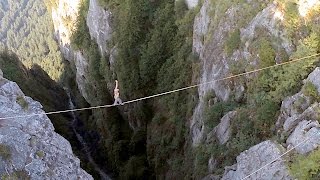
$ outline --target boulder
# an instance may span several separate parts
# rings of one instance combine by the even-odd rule
[[[309,74],[307,78],[304,82],[304,83],[308,81],[315,85],[315,87],[316,87],[319,94],[320,94],[320,77],[319,79],[320,75],[320,69],[318,66],[313,72]]]
[[[199,2],[199,0],[186,0],[186,3],[189,9],[191,9],[197,6]]]
[[[318,121],[304,120],[303,119],[298,125],[293,132],[289,137],[286,142],[288,146],[287,149],[289,149],[298,145],[299,146],[294,149],[300,154],[306,154],[315,149],[320,145],[320,126]],[[300,143],[303,142],[302,144]]]
[[[211,157],[208,162],[208,169],[209,173],[213,173],[216,168],[217,164],[217,160],[215,159],[213,158],[215,157]]]
[[[277,158],[284,152],[284,148],[280,145],[271,141],[265,141],[260,143],[241,153],[237,158],[237,162],[235,165],[226,168],[222,180],[240,180],[244,178],[248,175],[252,173],[273,160]],[[288,170],[283,158],[279,158],[274,162],[266,167],[248,177],[248,180],[254,180],[258,179],[260,180],[281,179],[283,180],[288,179],[292,179],[289,174]]]
[[[207,143],[208,143],[212,142],[214,138],[217,138],[220,144],[224,144],[230,139],[231,135],[231,122],[236,115],[238,113],[235,111],[230,111],[232,112],[228,112],[225,116],[223,116],[220,123],[208,134],[207,139]]]

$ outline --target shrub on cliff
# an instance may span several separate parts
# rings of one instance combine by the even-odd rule
[[[238,49],[241,43],[240,35],[240,31],[241,30],[237,29],[236,30],[230,33],[227,39],[224,47],[225,51],[228,54],[226,55],[230,55],[237,49]]]
[[[306,180],[315,179],[319,179],[320,165],[320,149],[314,151],[307,155],[296,155],[296,157],[292,160],[292,164],[290,164],[290,173],[296,178],[300,180]]]

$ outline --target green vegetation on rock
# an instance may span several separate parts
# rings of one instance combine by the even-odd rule
[[[319,100],[319,95],[318,91],[316,87],[312,82],[308,81],[307,81],[302,88],[302,92],[305,96],[309,96],[310,97],[314,99],[312,100]]]
[[[240,45],[241,41],[240,36],[240,30],[238,29],[230,33],[230,35],[229,35],[227,40],[226,41],[225,47],[224,47],[227,54],[230,55],[234,52],[234,50],[238,49]]]
[[[14,171],[13,173],[7,174],[2,175],[1,178],[3,180],[30,180],[31,178],[26,171]]]
[[[0,144],[0,156],[2,159],[7,161],[7,160],[11,159],[12,155],[10,148],[10,147],[4,144]]]
[[[297,155],[292,159],[292,163],[288,166],[290,166],[290,173],[296,178],[300,180],[314,180],[319,179],[320,167],[320,150],[318,149],[312,152],[307,155]]]
[[[17,100],[17,102],[23,109],[27,110],[28,108],[28,103],[24,98],[23,96],[18,96],[16,102]]]
[[[209,130],[211,130],[220,123],[221,118],[228,112],[233,110],[238,106],[237,103],[233,102],[219,102],[215,103],[211,106],[206,107],[205,111],[204,109],[205,116],[204,121],[205,127]]]

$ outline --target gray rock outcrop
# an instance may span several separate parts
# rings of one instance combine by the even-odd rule
[[[289,39],[288,35],[282,27],[283,25],[280,20],[281,17],[277,17],[274,15],[276,10],[277,10],[277,5],[275,4],[271,4],[268,6],[259,13],[257,15],[249,24],[247,27],[242,29],[241,32],[241,40],[245,42],[245,44],[249,46],[251,42],[257,35],[257,28],[263,28],[274,37],[278,38],[279,40],[279,46],[285,49],[287,53],[291,53],[294,49],[292,43]],[[248,46],[245,48],[246,52],[245,54],[250,56],[252,56],[250,58],[255,58],[251,55],[247,49]]]
[[[284,143],[285,148],[281,145],[270,141],[266,141],[252,147],[248,150],[241,153],[237,158],[237,164],[226,168],[223,178],[223,180],[234,180],[241,179],[278,157],[284,152],[293,148],[296,147],[293,151],[301,154],[306,154],[318,148],[320,144],[320,126],[318,120],[320,116],[320,103],[308,96],[304,94],[302,89],[301,91],[294,95],[284,99],[280,110],[280,114],[276,123],[279,132],[282,139],[284,139],[286,143]],[[292,179],[289,175],[284,159],[279,159],[257,173],[253,174],[249,179]],[[320,95],[320,78],[316,78],[320,76],[320,68],[316,68],[303,83],[310,82],[316,87]]]
[[[314,102],[314,99],[304,94],[302,90],[301,91],[294,95],[286,98],[283,100],[280,111],[280,114],[276,123],[277,128],[283,133],[291,133],[299,123],[300,121],[305,120],[315,120],[319,117],[319,113],[320,105],[318,101]],[[317,77],[320,77],[320,69],[318,66],[313,72],[309,74],[308,78],[304,81],[304,83],[309,82],[313,84],[316,88],[318,92],[319,95],[320,93],[320,79]]]
[[[290,135],[286,142],[289,150],[292,147],[299,146],[294,149],[300,154],[306,154],[313,150],[315,150],[320,144],[320,126],[318,121],[312,121],[302,120],[295,129],[293,133]]]
[[[320,69],[318,66],[313,72],[309,74],[306,80],[304,80],[304,84],[305,83],[308,81],[312,83],[317,89],[318,93],[320,93],[320,78],[319,80],[320,74]]]
[[[280,128],[280,125],[282,129],[283,127],[284,132],[288,132],[293,130],[294,127],[298,124],[302,117],[301,116],[301,112],[303,112],[309,107],[311,103],[311,99],[303,94],[304,93],[300,92],[292,96],[285,98],[281,106],[281,112],[279,116],[277,121],[276,126]]]
[[[60,135],[54,132],[54,128],[50,120],[46,115],[43,115],[44,112],[40,103],[35,101],[31,98],[25,96],[16,83],[4,79],[0,79],[0,153],[0,174],[2,178],[10,178],[15,177],[25,179],[29,178],[37,180],[44,179],[93,179],[92,176],[85,172],[80,166],[80,160],[73,154],[70,143]],[[11,118],[14,116],[19,116],[21,117]],[[43,114],[41,115],[32,115],[34,114]]]
[[[232,119],[236,116],[236,111],[232,111],[228,113],[221,118],[221,122],[207,135],[207,142],[211,142],[213,140],[211,139],[217,138],[220,144],[224,144],[230,139],[231,133],[231,123]]]
[[[271,141],[265,141],[259,144],[252,147],[248,150],[241,153],[237,158],[237,164],[226,168],[225,172],[221,180],[240,180],[244,178],[251,173],[260,168],[266,164],[277,158],[284,152],[284,148],[282,146]],[[280,179],[284,180],[287,179],[292,179],[290,176],[285,164],[284,159],[280,158],[262,170],[257,172],[253,174],[246,179],[253,180],[257,179],[261,180]]]
[[[209,173],[213,173],[216,168],[217,164],[218,164],[217,160],[213,157],[211,157],[208,162],[208,171]]]
[[[287,149],[297,146],[294,150],[300,154],[306,154],[319,147],[320,143],[320,126],[318,120],[320,116],[320,104],[319,100],[313,98],[303,94],[303,90],[294,95],[285,99],[282,103],[279,116],[276,125],[280,134],[284,139],[287,135],[288,137],[286,141]],[[317,91],[319,96],[320,92],[320,69],[318,66],[313,72],[309,74],[308,78],[303,83],[309,82],[313,84]]]
[[[199,2],[199,0],[185,0],[186,3],[189,9],[191,9],[197,6]]]
[[[208,32],[211,19],[209,15],[209,14],[211,10],[210,1],[205,1],[203,5],[200,10],[199,14],[195,17],[193,33],[193,52],[200,55],[204,45],[204,36],[206,36],[207,32]]]

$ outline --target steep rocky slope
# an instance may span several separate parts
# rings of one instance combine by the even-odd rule
[[[260,37],[257,36],[265,36],[258,31],[262,29],[267,34],[278,40],[277,45],[277,50],[276,54],[280,54],[282,50],[291,55],[293,50],[292,45],[279,19],[274,15],[274,11],[277,10],[277,6],[271,3],[266,7],[261,6],[261,2],[254,2],[251,8],[256,7],[255,11],[251,11],[246,17],[246,13],[239,10],[245,7],[241,4],[232,6],[222,15],[209,7],[214,6],[210,0],[204,1],[204,3],[195,21],[194,30],[194,40],[193,49],[195,53],[199,54],[202,64],[202,75],[200,81],[202,83],[225,77],[231,74],[236,74],[231,70],[236,63],[239,72],[249,70],[250,66],[254,67],[258,67],[259,56],[256,52],[251,50],[257,45],[253,42]],[[195,110],[191,127],[193,142],[195,145],[201,142],[204,136],[203,119],[204,99],[205,95],[213,90],[216,96],[223,101],[228,101],[232,95],[238,102],[243,97],[246,84],[238,81],[226,80],[200,86],[199,91],[200,102],[197,106]],[[225,51],[225,45],[230,34],[235,30],[240,28],[239,38],[237,43],[244,44],[228,55]],[[220,19],[212,18],[211,13],[215,13],[213,17],[220,16],[224,16]],[[241,67],[241,63],[246,64],[245,67]],[[278,60],[280,57],[276,57]]]
[[[193,51],[198,54],[202,63],[202,75],[199,82],[206,82],[266,66],[261,64],[267,59],[262,56],[266,52],[270,52],[266,46],[263,50],[256,51],[255,47],[262,46],[265,37],[271,44],[273,50],[268,54],[269,65],[283,62],[290,57],[294,58],[319,53],[319,39],[313,39],[312,30],[308,31],[304,30],[303,26],[319,26],[319,20],[312,13],[318,14],[319,2],[315,1],[300,1],[296,4],[291,4],[287,1],[263,2],[251,2],[250,6],[256,8],[247,15],[248,7],[240,3],[230,3],[224,14],[219,14],[217,6],[224,6],[218,3],[211,1],[205,1],[195,21],[194,32]],[[234,140],[242,136],[237,131],[253,117],[252,129],[263,117],[256,117],[255,111],[247,111],[247,117],[239,115],[245,107],[238,108],[234,111],[225,113],[220,122],[212,131],[204,121],[206,117],[205,109],[208,105],[208,96],[214,92],[215,102],[220,101],[226,102],[230,101],[244,102],[248,105],[253,104],[250,93],[254,92],[263,96],[268,96],[273,101],[282,103],[279,116],[269,117],[270,129],[268,133],[278,140],[265,141],[243,151],[236,159],[237,163],[232,166],[225,167],[224,176],[209,175],[205,179],[241,179],[268,163],[307,138],[309,140],[292,151],[297,154],[307,154],[317,149],[318,145],[317,141],[319,124],[318,119],[318,98],[319,94],[318,87],[318,68],[316,68],[304,82],[302,89],[293,90],[294,86],[290,89],[286,89],[286,84],[283,90],[276,90],[259,88],[259,83],[263,81],[260,74],[253,74],[243,77],[204,85],[199,87],[199,103],[195,109],[190,128],[193,146],[201,146],[218,142],[226,148],[232,148],[251,140],[243,139],[235,145]],[[267,167],[252,175],[249,179],[294,179],[290,174],[297,170],[289,171],[288,166],[293,158],[292,153],[287,156],[282,157]],[[220,156],[209,150],[211,157],[208,162],[209,172],[216,174]],[[300,84],[301,80],[316,66],[312,65],[304,75],[294,80],[291,84]],[[308,38],[316,45],[306,45],[304,54],[297,55],[301,52],[301,47]],[[291,69],[292,76],[305,73],[301,67],[301,71]],[[232,41],[237,44],[229,50],[230,37],[237,37]],[[276,84],[279,79],[274,79],[268,82],[269,86]],[[302,67],[310,62],[306,60],[298,65]],[[272,113],[264,108],[264,117]],[[254,82],[254,90],[250,89],[250,80]],[[297,20],[294,29],[291,25],[293,19]],[[292,10],[296,12],[295,16],[288,15]],[[239,124],[235,124],[239,118],[244,120]],[[249,108],[259,109],[259,105],[254,106]],[[239,114],[230,117],[230,112]],[[285,97],[298,91],[294,96]],[[285,81],[290,81],[290,77],[286,77]],[[271,70],[275,75],[278,70]],[[297,31],[292,33],[292,28]],[[263,137],[263,132],[258,132]],[[268,108],[273,107],[269,103]],[[258,77],[258,81],[253,80]],[[277,85],[272,87],[276,89]]]
[[[307,154],[318,148],[320,135],[320,125],[318,121],[319,117],[319,100],[315,97],[313,95],[319,96],[320,92],[320,82],[318,77],[320,76],[320,69],[316,68],[308,77],[304,82],[305,83],[301,91],[294,95],[286,98],[282,103],[282,105],[277,123],[280,141],[265,141],[254,146],[237,156],[237,163],[229,167],[226,167],[222,179],[241,179],[263,166],[275,160],[273,163],[267,166],[256,173],[249,177],[249,179],[293,179],[293,177],[289,175],[289,171],[288,166],[290,158],[290,154],[286,156],[280,157],[282,154],[296,146],[298,146],[292,151],[298,154]],[[211,179],[218,176],[209,175],[204,179]],[[307,86],[312,86],[312,90],[306,90]]]
[[[0,102],[1,106],[0,111],[1,118],[0,137],[0,174],[3,179],[11,178],[32,179],[93,179],[90,175],[80,168],[80,161],[73,153],[69,142],[54,131],[54,128],[51,122],[46,115],[29,116],[33,114],[45,113],[44,112],[40,103],[33,100],[32,98],[25,96],[16,83],[4,79],[1,70],[0,83]],[[24,116],[26,117],[14,118],[9,118],[13,116]]]

